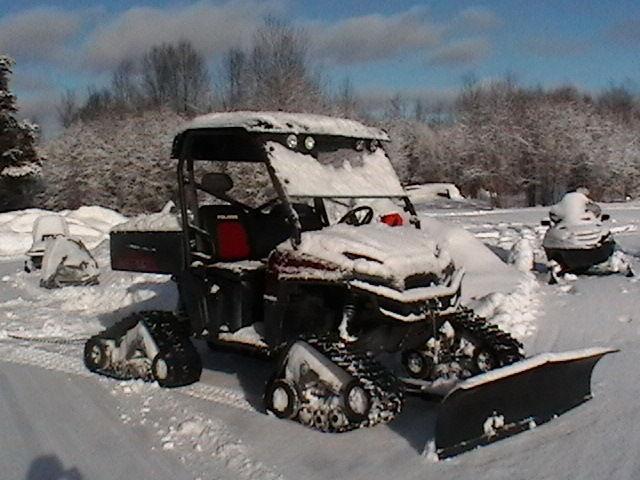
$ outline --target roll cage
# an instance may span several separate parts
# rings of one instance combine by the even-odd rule
[[[197,191],[204,191],[218,199],[254,213],[279,204],[288,225],[288,237],[295,249],[300,244],[303,227],[293,199],[287,193],[266,152],[266,143],[275,141],[286,146],[287,134],[250,133],[241,128],[200,128],[183,131],[175,137],[172,149],[172,157],[178,160],[177,171],[179,204],[182,224],[184,260],[186,265],[191,265],[193,261],[212,261],[213,257],[207,254],[203,245],[212,241],[211,233],[203,225]],[[226,196],[209,191],[197,180],[194,166],[196,162],[256,163],[264,165],[276,196],[257,207],[251,207]],[[313,207],[321,220],[323,228],[330,225],[324,202],[324,197],[307,197],[313,201]],[[415,209],[406,195],[398,198],[404,202],[404,210],[409,213],[416,228],[420,228]],[[322,136],[325,144],[340,141],[354,142],[354,139],[331,136]],[[330,197],[334,202],[355,197],[343,197]],[[357,198],[391,198],[386,195]]]

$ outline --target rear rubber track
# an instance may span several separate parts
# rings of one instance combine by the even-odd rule
[[[128,316],[102,332],[90,338],[85,345],[85,364],[89,370],[103,375],[122,380],[141,379],[145,381],[152,381],[157,380],[162,387],[176,387],[190,384],[199,380],[202,369],[201,359],[189,337],[188,323],[180,319],[170,312],[160,311],[143,311]],[[151,368],[155,358],[137,359],[127,358],[123,361],[112,361],[112,356],[107,354],[107,360],[99,367],[95,366],[89,359],[91,347],[97,343],[108,352],[115,343],[116,348],[120,347],[125,335],[140,323],[145,326],[159,350],[158,357],[164,360],[168,374],[165,379],[155,378]],[[136,339],[139,344],[137,350],[144,351],[141,339]]]

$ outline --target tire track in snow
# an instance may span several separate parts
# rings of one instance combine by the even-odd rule
[[[221,461],[239,478],[250,480],[282,480],[283,476],[260,462],[251,458],[248,448],[227,429],[221,421],[211,417],[204,420],[196,416],[208,433],[208,440],[204,442],[199,451]],[[108,381],[105,377],[99,377],[86,369],[80,358],[80,353],[69,355],[44,350],[33,346],[5,341],[0,342],[0,355],[3,361],[88,378],[101,378]],[[197,383],[190,386],[169,390],[162,390],[162,395],[179,394],[250,412],[259,414],[246,400],[241,392],[202,383]],[[182,435],[180,425],[173,425],[169,439],[178,444],[189,442],[188,436]],[[112,379],[117,386],[127,382]],[[192,419],[184,421],[188,424]],[[189,414],[186,410],[182,414]]]
[[[22,344],[4,341],[0,345],[0,354],[3,360],[8,362],[37,367],[45,369],[84,377],[97,378],[103,378],[87,370],[82,361],[80,354],[72,356],[46,350]],[[258,413],[245,398],[242,392],[236,390],[199,383],[171,391],[180,394],[250,412]]]

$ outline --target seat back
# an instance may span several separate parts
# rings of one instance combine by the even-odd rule
[[[215,261],[230,261],[245,260],[254,258],[251,247],[249,221],[247,214],[241,208],[231,205],[207,205],[200,207],[199,212],[202,226],[212,236],[211,253]]]

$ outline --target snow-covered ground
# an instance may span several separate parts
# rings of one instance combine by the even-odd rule
[[[544,274],[525,274],[496,261],[489,251],[478,247],[477,239],[489,244],[496,254],[506,259],[515,243],[527,238],[537,262],[542,261],[539,245],[543,230],[538,226],[547,209],[489,210],[422,209],[425,230],[448,244],[454,258],[466,266],[465,300],[523,340],[528,354],[598,346],[620,347],[621,352],[607,357],[595,369],[593,380],[594,399],[554,421],[504,441],[434,464],[422,455],[425,444],[432,438],[437,405],[410,397],[400,418],[388,425],[336,435],[318,433],[293,422],[277,420],[262,413],[261,396],[270,367],[259,360],[221,352],[210,352],[199,343],[205,367],[200,383],[171,391],[138,382],[120,382],[92,375],[82,365],[82,339],[132,311],[153,308],[172,308],[176,301],[175,287],[165,276],[129,274],[109,271],[107,244],[98,245],[110,227],[124,218],[97,223],[107,212],[86,213],[67,212],[73,231],[86,233],[101,268],[100,285],[47,291],[38,287],[37,274],[24,273],[19,254],[29,247],[29,219],[18,213],[0,215],[0,271],[0,463],[5,479],[35,478],[212,478],[231,479],[420,478],[473,479],[637,478],[640,468],[636,453],[640,445],[638,387],[634,377],[640,358],[636,344],[640,339],[640,282],[620,276],[579,278],[568,286],[548,286]],[[636,271],[640,271],[640,204],[602,205],[615,221],[613,230],[620,245],[632,258]]]

